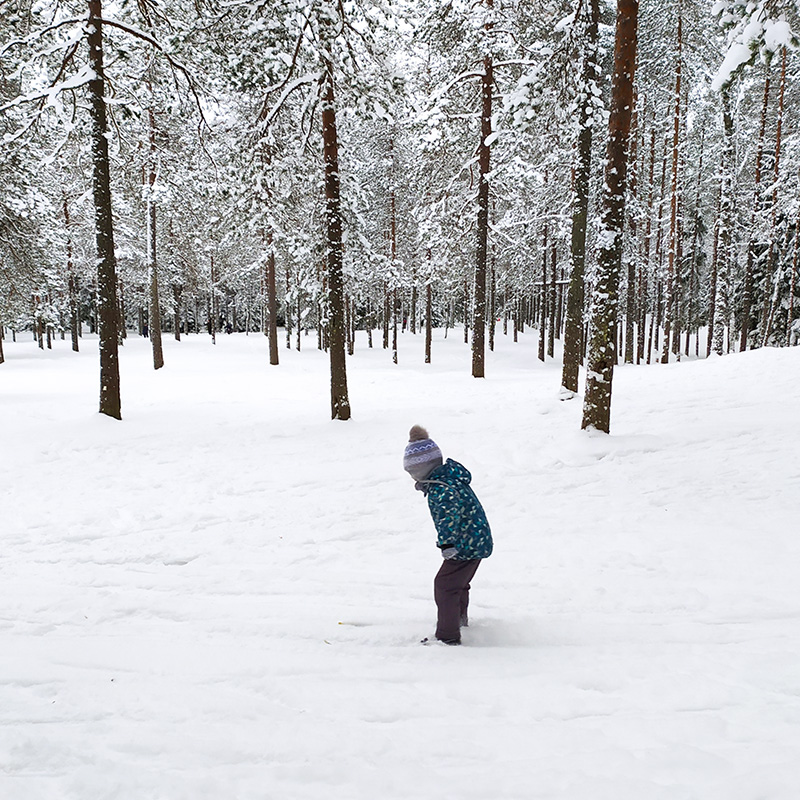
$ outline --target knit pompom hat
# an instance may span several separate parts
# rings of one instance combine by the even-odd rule
[[[405,449],[403,461],[404,470],[410,474],[415,481],[424,481],[435,468],[443,464],[443,459],[440,449],[433,440],[429,438],[427,430],[418,425],[411,427],[409,435],[409,442]]]

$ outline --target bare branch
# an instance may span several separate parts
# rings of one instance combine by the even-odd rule
[[[454,78],[446,85],[434,95],[434,99],[437,99],[448,92],[458,83],[464,80],[475,79],[479,79],[483,78],[483,72],[470,72],[462,73]]]
[[[319,80],[321,73],[311,73],[296,79],[286,87],[281,95],[269,111],[266,101],[262,107],[262,111],[259,115],[259,121],[266,128],[270,125],[288,99],[291,94],[299,88],[305,85],[311,84]]]
[[[72,44],[72,45],[64,56],[58,72],[51,84],[51,89],[55,86],[64,74],[68,65],[70,64],[78,48],[78,42]]]
[[[209,125],[205,117],[200,100],[199,90],[196,82],[190,70],[167,52],[158,40],[143,31],[125,24],[118,21],[102,18],[99,23],[119,29],[151,45],[163,55],[171,66],[182,74],[186,80],[194,99],[203,124],[210,129]]]
[[[308,113],[308,128],[304,137],[304,139],[300,147],[299,152],[306,152],[309,148],[309,144],[312,132],[313,132],[313,120],[318,104],[317,96],[314,96],[313,102],[307,103],[304,113]],[[301,120],[301,126],[303,124]]]
[[[7,52],[15,46],[29,45],[39,39],[43,38],[46,34],[65,26],[74,24],[87,22],[87,18],[73,18],[64,20],[37,31],[23,38],[12,40],[6,44],[0,52],[0,57],[4,56]]]
[[[537,66],[541,64],[541,61],[525,60],[507,60],[509,61],[493,62],[493,68],[498,68],[512,66]]]

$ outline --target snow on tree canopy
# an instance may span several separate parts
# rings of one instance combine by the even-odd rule
[[[712,82],[712,90],[720,91],[729,85],[746,65],[751,64],[758,53],[765,62],[782,47],[795,48],[798,44],[798,38],[782,14],[776,18],[771,16],[766,0],[761,0],[757,3],[744,3],[740,0],[722,0],[713,7],[712,13],[719,16],[719,24],[728,31],[728,50]]]

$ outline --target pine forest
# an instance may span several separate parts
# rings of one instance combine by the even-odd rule
[[[397,363],[399,334],[424,338],[426,363],[436,359],[433,329],[470,345],[472,377],[490,377],[496,337],[537,336],[541,361],[563,356],[562,396],[584,395],[583,426],[608,432],[613,369],[616,364],[655,365],[800,342],[798,259],[800,220],[800,2],[780,0],[387,0],[2,0],[0,20],[0,363],[2,341],[34,336],[41,348],[80,347],[85,333],[99,336],[101,413],[121,418],[119,363],[128,336],[149,336],[155,369],[169,369],[161,339],[246,333],[265,336],[265,363],[278,366],[282,349],[320,348],[330,355],[331,418],[350,418],[346,360],[358,345],[382,349]]]

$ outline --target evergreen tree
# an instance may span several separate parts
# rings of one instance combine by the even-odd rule
[[[636,62],[638,11],[638,0],[618,0],[615,47],[601,223],[598,239],[598,269],[593,301],[582,428],[591,428],[607,433],[610,429],[610,412],[613,372],[617,350],[617,333],[618,293],[622,254],[626,186],[628,166],[630,124],[633,104],[633,86]]]

